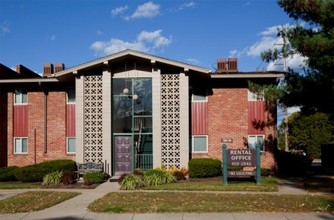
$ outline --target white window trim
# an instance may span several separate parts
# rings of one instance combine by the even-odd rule
[[[249,89],[248,92],[248,101],[264,101],[264,93],[263,91],[261,95],[256,95],[258,94],[251,92]]]
[[[192,135],[192,153],[208,153],[208,135]],[[194,148],[194,141],[195,137],[206,137],[206,151],[195,151]]]
[[[205,97],[205,100],[194,100],[194,96],[196,95],[192,94],[192,102],[208,102],[208,96],[206,95],[202,97]]]
[[[72,152],[73,151],[69,151],[69,139],[75,139],[76,142],[76,137],[67,137],[66,140],[66,153],[69,154],[76,154],[76,151]],[[76,145],[75,148],[76,150]]]
[[[261,134],[250,134],[248,135],[247,144],[249,141],[250,136],[256,136],[256,138],[257,140],[259,136],[263,137],[263,141],[262,148],[264,148],[259,151],[264,152],[265,150],[265,135]],[[248,143],[248,147],[249,149],[249,145]],[[254,149],[256,149],[255,147]]]
[[[73,88],[68,88],[66,94],[66,100],[67,104],[75,104],[76,102],[76,100],[73,102],[74,101],[69,101],[69,90],[73,90],[74,92],[74,97],[75,95],[75,89]],[[76,97],[74,98],[76,99]]]
[[[14,137],[13,140],[13,150],[14,154],[28,154],[28,148],[29,150],[28,143],[28,137]],[[22,139],[27,139],[27,150],[26,152],[22,152],[22,143],[21,145],[21,152],[16,152],[16,146],[15,144],[17,139],[21,139],[21,144],[22,142]]]
[[[20,89],[16,89],[15,91],[14,89],[13,96],[13,101],[14,105],[27,105],[28,103],[28,93],[24,90]],[[16,102],[16,92],[20,92],[21,98],[21,102]],[[26,102],[23,103],[22,100],[22,95],[24,91],[25,93],[27,98]]]

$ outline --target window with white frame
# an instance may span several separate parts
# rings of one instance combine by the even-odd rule
[[[75,143],[75,138],[71,137],[67,138],[67,149],[66,149],[68,154],[75,154],[76,150]]]
[[[67,103],[75,103],[75,89],[74,88],[70,88],[69,90],[68,88],[67,95]]]
[[[201,95],[197,95],[193,94],[192,97],[192,101],[195,102],[207,102],[207,96]]]
[[[264,141],[264,135],[248,135],[248,145],[249,149],[256,149],[256,145],[259,144],[260,144],[261,148],[260,150],[263,151],[265,150]]]
[[[207,153],[208,151],[208,137],[205,135],[194,135],[196,136],[192,136],[192,152],[195,153]]]
[[[14,138],[14,153],[17,154],[26,154],[28,150],[28,139],[24,137],[18,137]]]
[[[68,137],[70,138],[67,138],[67,153],[72,154],[76,153],[76,139],[72,137]]]
[[[264,94],[263,90],[262,92],[251,92],[249,89],[248,91],[248,101],[264,101]]]
[[[23,90],[19,89],[17,90],[15,90],[14,93],[14,103],[17,104],[26,104],[28,102],[27,97],[27,92]]]

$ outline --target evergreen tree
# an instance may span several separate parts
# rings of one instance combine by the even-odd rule
[[[286,36],[295,51],[306,57],[308,67],[304,73],[297,73],[290,70],[286,77],[288,91],[282,100],[287,106],[302,106],[302,110],[306,113],[322,112],[330,114],[334,113],[334,0],[279,0],[277,4],[291,17],[295,19],[297,23],[306,22],[304,25],[298,25],[288,31]]]

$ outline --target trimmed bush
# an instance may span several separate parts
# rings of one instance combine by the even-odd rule
[[[192,159],[188,162],[189,172],[189,177],[192,178],[201,178],[212,177],[221,175],[221,161],[217,159],[207,158],[195,158],[197,159]]]
[[[20,167],[14,166],[10,166],[8,167],[4,167],[0,168],[0,182],[11,181],[16,181],[17,179],[15,175],[15,171]]]
[[[261,176],[268,176],[272,175],[272,173],[270,169],[262,168],[261,169]]]
[[[63,171],[62,182],[65,186],[66,185],[72,184],[76,182],[77,176],[77,174],[73,171],[65,171],[64,173]]]
[[[121,189],[128,190],[134,190],[144,185],[144,183],[142,179],[139,176],[132,174],[124,176],[124,177],[121,183]]]
[[[75,171],[76,169],[76,164],[74,161],[70,160],[51,160],[53,161],[48,161],[37,164],[22,167],[16,170],[15,173],[17,180],[24,182],[42,182],[44,176],[50,173],[58,171]]]
[[[105,175],[103,173],[97,172],[88,172],[84,174],[83,177],[85,185],[89,185],[99,183],[103,183],[105,179]]]
[[[63,173],[60,171],[55,171],[57,172],[53,172],[48,174],[43,177],[43,182],[42,184],[47,186],[52,185],[60,185],[62,179]]]
[[[184,172],[180,171],[174,171],[173,174],[175,177],[177,181],[182,180],[186,180],[186,176],[185,176]]]
[[[167,183],[175,182],[176,181],[176,177],[172,173],[162,169],[152,169],[154,170],[149,170],[144,173],[144,182],[149,185],[154,186],[161,185]]]

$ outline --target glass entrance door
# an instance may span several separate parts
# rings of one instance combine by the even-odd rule
[[[152,162],[152,153],[153,149],[152,142],[152,134],[153,130],[152,121],[152,82],[151,78],[113,78],[113,118],[114,156],[114,169],[115,175],[119,175],[130,172],[137,168],[145,169],[151,169],[153,165]]]

